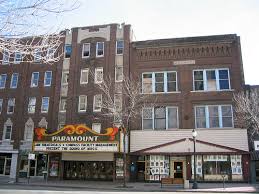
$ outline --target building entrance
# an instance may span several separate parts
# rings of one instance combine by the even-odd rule
[[[0,156],[0,175],[10,175],[11,163],[11,158],[10,158],[7,156]]]
[[[99,180],[112,181],[113,179],[113,162],[111,161],[64,161],[64,176],[63,174],[64,179],[75,180]]]

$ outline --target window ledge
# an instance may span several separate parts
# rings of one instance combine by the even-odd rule
[[[193,91],[193,90],[189,92],[194,93],[199,93],[199,92],[203,93],[212,92],[231,92],[236,91],[234,89],[230,89],[228,90],[215,90],[211,91],[201,90],[197,90]]]
[[[173,92],[162,92],[148,93],[142,93],[140,94],[146,95],[150,95],[163,94],[178,94],[182,92],[180,91],[175,91]]]

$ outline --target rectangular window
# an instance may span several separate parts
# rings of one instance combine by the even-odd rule
[[[104,42],[97,42],[96,45],[96,57],[100,57],[104,56]]]
[[[69,77],[69,71],[66,71],[62,72],[62,85],[68,85]]]
[[[80,84],[87,84],[88,82],[88,77],[89,69],[81,69],[80,82]]]
[[[153,108],[149,107],[151,108],[143,108],[142,113],[142,128],[145,129],[153,129]]]
[[[233,127],[233,121],[232,106],[230,105],[208,105],[204,106],[196,106],[195,109],[195,118],[196,128],[220,128]]]
[[[116,66],[115,69],[115,81],[118,82],[124,81],[123,80],[123,66]]]
[[[164,107],[157,107],[159,108],[155,108],[154,111],[154,115],[155,129],[166,129],[166,108]]]
[[[41,50],[39,49],[35,49],[34,52],[34,62],[40,62],[41,60]]]
[[[87,108],[87,96],[83,95],[80,95],[79,97],[78,108],[78,112],[85,112]]]
[[[155,73],[155,92],[164,92],[164,73]]]
[[[33,130],[33,125],[29,124],[30,125],[25,124],[25,125],[24,140],[31,141],[33,138],[33,134],[34,128]]]
[[[35,113],[36,107],[36,97],[31,97],[29,98],[28,107],[28,113]]]
[[[152,73],[144,73],[146,74],[142,74],[142,92],[145,93],[152,93]]]
[[[118,40],[116,43],[116,54],[119,55],[123,54],[124,45],[124,41],[122,40]]]
[[[19,75],[18,73],[13,73],[11,79],[10,88],[17,88],[18,83],[18,79]]]
[[[92,126],[92,130],[98,133],[101,133],[101,123],[93,123]]]
[[[65,47],[65,58],[70,58],[71,57],[72,49],[72,45],[70,44],[66,44]]]
[[[22,60],[22,54],[19,52],[15,52],[15,57],[14,62],[15,64],[19,64]]]
[[[8,98],[7,112],[9,114],[10,114],[14,113],[15,103],[15,98],[10,98],[9,100]]]
[[[193,78],[194,84],[193,86],[195,91],[203,90],[204,91],[212,91],[227,90],[231,89],[230,87],[229,70],[227,69],[210,69],[208,70],[194,70],[193,73]]]
[[[5,126],[5,130],[4,139],[7,140],[11,140],[12,129],[12,125],[7,125]]]
[[[167,92],[172,92],[177,91],[177,76],[176,72],[167,72]]]
[[[1,114],[3,106],[3,99],[0,99],[0,114]]]
[[[95,68],[95,83],[102,83],[103,79],[103,68],[101,67],[97,67],[99,68]]]
[[[42,97],[42,101],[41,112],[43,113],[47,113],[49,108],[49,97]]]
[[[167,119],[168,127],[166,128],[171,129],[175,129],[179,127],[178,120],[178,108],[176,107],[167,107]]]
[[[46,71],[44,77],[44,86],[51,86],[52,78],[52,71]]]
[[[1,74],[0,77],[0,89],[6,88],[5,87],[7,76],[7,74]]]
[[[60,102],[59,111],[62,112],[66,112],[67,100],[66,98],[61,98]]]
[[[90,43],[84,43],[82,49],[82,58],[86,58],[90,57]]]
[[[3,55],[3,64],[8,64],[9,62],[9,60],[10,56],[8,51],[4,50]]]
[[[39,76],[39,72],[34,72],[32,73],[31,82],[31,87],[38,87]]]
[[[102,95],[100,94],[98,94],[94,96],[93,111],[96,112],[100,112],[102,107]]]
[[[122,108],[122,94],[115,94],[114,97],[114,103],[116,112],[121,112]]]
[[[46,57],[47,61],[50,61],[54,59],[54,57],[55,49],[53,48],[49,48],[47,51],[47,56]]]

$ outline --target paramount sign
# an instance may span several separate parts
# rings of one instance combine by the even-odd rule
[[[95,131],[84,125],[68,125],[63,128],[53,133],[47,133],[47,130],[43,128],[36,128],[34,131],[33,151],[50,152],[119,152],[119,144],[120,134],[118,128],[114,127],[115,128],[109,128],[105,129],[105,133],[99,133]]]

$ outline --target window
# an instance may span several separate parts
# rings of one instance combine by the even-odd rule
[[[88,77],[89,69],[81,69],[80,84],[87,84],[88,82]]]
[[[230,105],[208,105],[204,106],[196,106],[195,109],[195,118],[196,128],[218,128],[233,127],[233,121],[232,106]]]
[[[3,99],[0,99],[0,114],[1,114],[3,106]]]
[[[36,105],[36,97],[31,97],[29,98],[28,107],[28,113],[35,113]]]
[[[104,42],[97,42],[96,47],[96,55],[97,57],[101,57],[104,56]]]
[[[100,112],[102,107],[102,95],[100,94],[98,94],[94,96],[93,111],[96,112]]]
[[[33,137],[33,133],[34,125],[32,124],[27,124],[26,122],[25,127],[24,136],[24,140],[28,141],[32,141]]]
[[[0,89],[6,88],[5,87],[7,76],[6,74],[1,74],[0,77]]]
[[[8,64],[9,62],[9,60],[10,56],[8,51],[4,51],[3,54],[3,64]]]
[[[17,73],[13,73],[15,74],[12,74],[10,86],[10,88],[17,88],[18,82],[18,78],[19,74]]]
[[[42,101],[41,112],[43,113],[47,113],[49,108],[49,97],[42,97]]]
[[[124,45],[124,41],[122,40],[118,40],[116,43],[116,54],[119,55],[123,54]]]
[[[14,113],[15,103],[15,98],[11,98],[8,100],[7,113],[10,114]]]
[[[47,54],[46,59],[49,61],[54,59],[55,48],[54,50],[54,48],[50,48],[47,50]]]
[[[51,86],[52,76],[52,71],[47,71],[45,72],[44,81],[44,86]]]
[[[22,60],[22,54],[19,52],[15,52],[15,57],[14,62],[15,64],[19,64]]]
[[[39,49],[35,49],[34,52],[34,61],[36,62],[40,62],[41,58],[41,50]]]
[[[226,174],[230,173],[231,168],[229,158],[229,156],[225,155],[204,155],[203,157],[204,163],[203,161],[203,166],[204,170],[203,170],[205,178],[206,180],[207,176],[209,179],[211,175],[219,175]],[[228,176],[226,176],[226,179],[228,179]]]
[[[167,92],[174,92],[178,90],[177,85],[177,73],[175,72],[151,72],[149,73],[143,73],[142,76],[142,93],[146,93]]]
[[[84,43],[82,49],[82,58],[86,58],[90,57],[90,43]]]
[[[101,131],[101,123],[93,123],[92,126],[92,130],[93,130],[98,133],[102,132]]]
[[[62,85],[67,85],[69,80],[69,71],[66,71],[62,72]]]
[[[120,82],[123,81],[123,66],[119,65],[121,66],[116,66],[115,69],[115,80],[116,82]]]
[[[114,100],[115,108],[116,112],[121,112],[122,108],[122,94],[115,94],[114,96]]]
[[[212,91],[223,90],[227,90],[231,89],[230,87],[229,70],[227,69],[211,69],[207,70],[194,70],[193,72],[193,76],[194,84],[193,86],[195,91],[203,90],[204,91]]]
[[[4,138],[2,139],[7,140],[11,140],[12,129],[12,125],[5,125],[5,129]]]
[[[65,47],[65,58],[70,58],[71,56],[72,51],[72,47],[71,44],[66,44]]]
[[[39,76],[39,72],[33,72],[32,74],[31,83],[31,87],[37,87],[38,85]]]
[[[83,95],[80,95],[79,98],[78,108],[78,112],[85,112],[87,107],[87,96]]]
[[[67,102],[66,98],[61,98],[60,103],[59,111],[62,112],[66,112],[66,103],[67,105],[66,100]]]
[[[178,128],[178,108],[176,107],[146,107],[148,108],[143,108],[142,113],[142,128],[145,129],[150,129],[161,130]]]
[[[103,79],[103,68],[101,67],[97,67],[99,68],[95,68],[95,83],[102,83]]]

